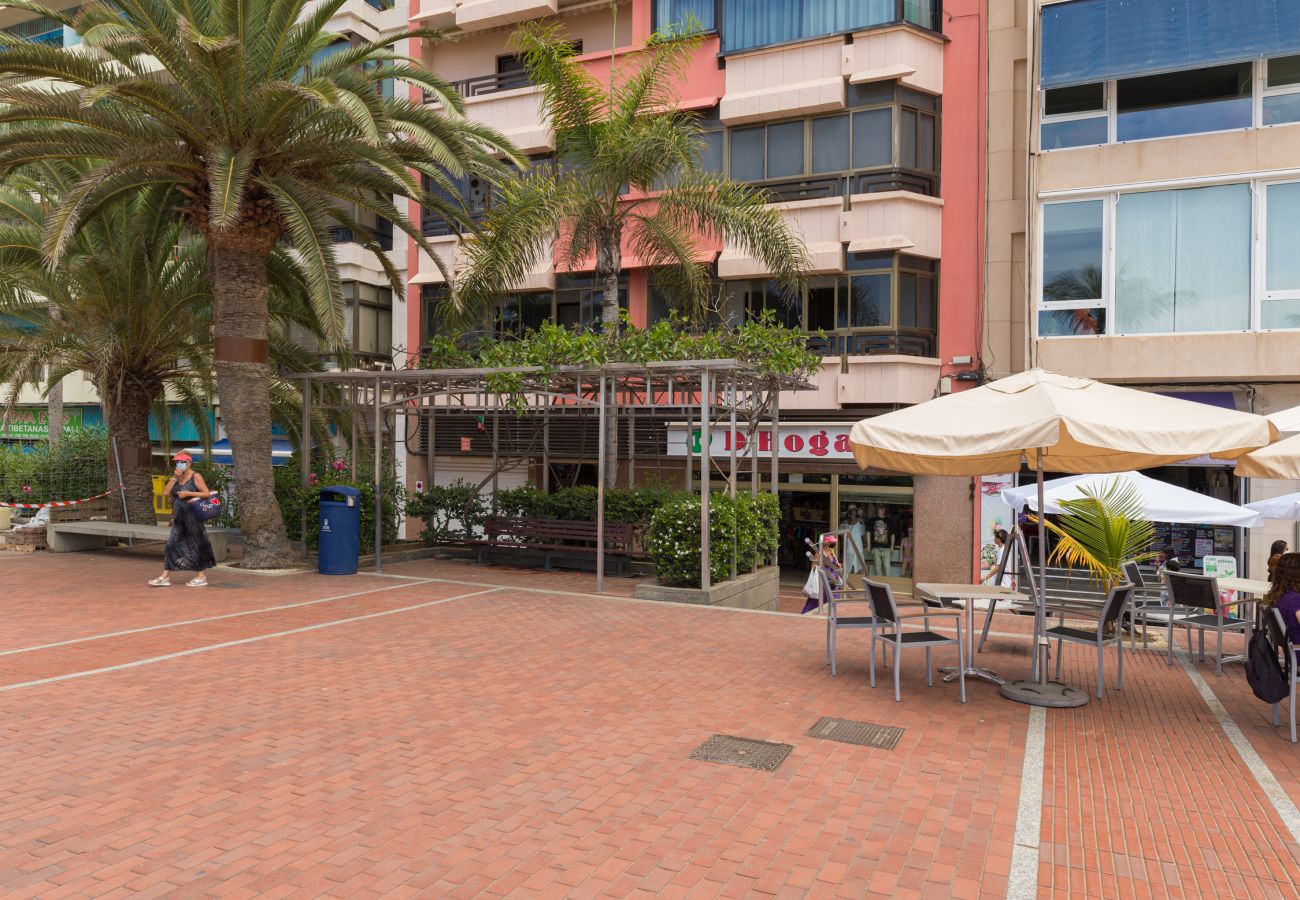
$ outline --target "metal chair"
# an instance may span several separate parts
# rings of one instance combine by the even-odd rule
[[[1292,743],[1297,743],[1296,702],[1297,685],[1299,677],[1297,671],[1297,649],[1291,638],[1280,609],[1272,608],[1263,617],[1263,625],[1270,647],[1283,658],[1283,670],[1289,685],[1289,706],[1290,738]],[[1279,726],[1278,703],[1273,703],[1273,725]]]
[[[1130,608],[1131,636],[1131,646],[1136,647],[1137,637],[1137,626],[1141,624],[1143,642],[1145,646],[1149,624],[1154,623],[1161,626],[1168,626],[1171,616],[1176,626],[1189,615],[1196,614],[1193,610],[1166,605],[1164,592],[1156,585],[1148,583],[1137,561],[1130,561],[1123,564],[1123,571],[1128,582],[1135,588],[1133,601]]]
[[[1100,700],[1104,695],[1104,648],[1113,644],[1117,646],[1118,660],[1117,689],[1122,690],[1123,664],[1123,637],[1120,625],[1124,611],[1132,599],[1135,587],[1131,584],[1120,584],[1110,590],[1102,609],[1102,614],[1095,630],[1065,626],[1048,627],[1046,634],[1049,640],[1054,638],[1058,641],[1056,667],[1056,677],[1060,679],[1063,659],[1063,643],[1070,642],[1095,645],[1097,649],[1097,696]],[[1106,633],[1108,626],[1113,626],[1113,632],[1109,637]]]
[[[828,574],[821,565],[816,566],[822,593],[821,607],[825,611],[827,626],[826,643],[828,660],[834,678],[837,674],[836,649],[836,635],[839,629],[867,629],[873,632],[880,629],[892,627],[891,623],[872,615],[864,616],[841,616],[838,611],[841,604],[858,603],[871,603],[865,590],[853,590],[846,587],[835,588]],[[872,643],[874,665],[874,639]]]
[[[1216,634],[1216,675],[1222,675],[1223,651],[1223,635],[1228,632],[1245,632],[1249,625],[1248,620],[1228,617],[1224,614],[1216,577],[1167,571],[1164,578],[1174,607],[1186,607],[1193,611],[1176,622],[1172,611],[1168,623],[1168,637],[1169,643],[1167,664],[1172,664],[1174,648],[1173,635],[1174,624],[1188,628],[1188,651],[1191,655],[1191,629],[1199,630],[1199,655],[1202,662],[1205,658],[1205,631],[1214,630]]]
[[[926,656],[927,684],[933,686],[932,650],[934,646],[956,644],[958,652],[958,667],[961,703],[967,702],[964,677],[967,666],[962,633],[962,612],[958,610],[938,609],[927,607],[900,614],[889,586],[866,579],[865,584],[876,617],[885,621],[890,632],[873,631],[869,667],[871,687],[875,687],[875,645],[878,640],[893,649],[894,691],[896,701],[901,701],[900,675],[901,667],[901,652],[904,647],[924,647]],[[952,616],[956,619],[957,633],[955,638],[942,635],[928,629],[929,616]],[[906,619],[924,619],[923,631],[904,631],[903,626]]]

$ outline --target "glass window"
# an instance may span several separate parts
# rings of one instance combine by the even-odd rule
[[[1038,317],[1038,336],[1045,337],[1100,335],[1105,333],[1105,309],[1100,307],[1090,308],[1040,310]]]
[[[1045,90],[1043,114],[1049,116],[1096,111],[1103,111],[1105,107],[1105,83],[1088,84]]]
[[[771,311],[777,323],[790,328],[799,328],[799,310],[800,300],[799,296],[789,297],[774,281],[749,283],[745,293],[746,316],[748,320],[757,320],[764,311]]]
[[[1263,125],[1269,125],[1286,124],[1300,121],[1300,92],[1294,92],[1263,97]]]
[[[1104,201],[1100,199],[1065,203],[1048,204],[1043,207],[1043,261],[1042,266],[1043,300],[1054,302],[1072,302],[1101,299],[1102,293],[1103,220]]]
[[[711,30],[715,29],[715,0],[655,0],[654,9],[654,24],[656,31],[665,31],[671,33],[676,33],[686,30],[690,25],[698,29]]]
[[[1267,72],[1266,87],[1271,88],[1300,85],[1300,56],[1289,56],[1271,59],[1267,61]]]
[[[918,150],[917,169],[932,171],[936,169],[936,118],[931,115],[921,114],[919,120]]]
[[[903,271],[899,275],[898,308],[898,323],[901,328],[913,328],[927,330],[934,330],[936,324],[935,317],[934,281],[931,277],[915,273]]]
[[[838,172],[849,169],[849,117],[844,115],[814,119],[811,124],[812,173]]]
[[[852,31],[899,20],[900,11],[905,19],[930,30],[934,27],[934,0],[906,0],[900,9],[893,0],[804,0],[775,3],[770,0],[722,0],[722,33],[724,50],[728,52],[807,39],[820,36]]]
[[[855,328],[888,326],[892,324],[891,301],[891,277],[889,273],[854,276],[850,279],[848,327]]]
[[[767,126],[767,178],[787,177],[802,174],[804,170],[804,121],[801,120]]]
[[[899,165],[908,168],[917,168],[917,112],[911,109],[903,108],[900,112],[900,144]]]
[[[1124,141],[1251,127],[1252,122],[1252,67],[1250,62],[1120,80],[1117,87],[1117,140]]]
[[[1280,184],[1271,184],[1266,187],[1266,217],[1265,229],[1266,245],[1265,290],[1269,292],[1280,291],[1300,291],[1300,181]]]
[[[830,332],[835,330],[836,324],[835,306],[836,278],[817,277],[809,280],[807,295],[807,317],[806,330],[811,332],[822,331]]]
[[[854,168],[868,168],[892,165],[892,108],[884,108],[860,111],[853,114],[853,154],[852,159]]]
[[[1247,183],[1181,190],[1135,193],[1120,196],[1116,211],[1116,266],[1115,325],[1118,333],[1191,332],[1242,330],[1249,326],[1250,310],[1251,189]]]
[[[1108,143],[1108,119],[1104,116],[1092,118],[1043,123],[1041,127],[1041,150],[1051,150]]]
[[[723,173],[723,131],[709,131],[702,134],[704,144],[700,156],[700,168],[705,172],[719,174]]]
[[[756,181],[764,179],[764,126],[731,130],[730,136],[730,174],[732,179],[739,181]]]

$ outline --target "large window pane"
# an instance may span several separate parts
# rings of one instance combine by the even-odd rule
[[[818,173],[843,171],[849,169],[849,117],[845,115],[814,119],[811,124],[812,160],[812,173]]]
[[[1286,124],[1300,121],[1300,93],[1288,93],[1272,96],[1265,96],[1262,101],[1263,109],[1263,125],[1269,125]]]
[[[1046,90],[1044,94],[1044,115],[1050,116],[1054,115],[1105,110],[1105,85],[1101,82]]]
[[[835,330],[835,278],[818,277],[810,279],[807,294],[807,317],[806,330],[811,332],[822,331],[829,332]]]
[[[721,174],[723,170],[723,131],[712,131],[702,134],[704,146],[700,156],[700,167],[705,172]]]
[[[1268,88],[1274,88],[1293,85],[1300,85],[1300,56],[1289,56],[1271,59],[1267,61],[1267,77],[1266,84]]]
[[[869,275],[855,276],[850,279],[850,315],[849,328],[888,326],[892,324],[890,289],[891,276],[886,273]]]
[[[1046,337],[1098,335],[1105,333],[1105,308],[1082,308],[1080,309],[1065,309],[1043,310],[1039,312],[1038,325],[1038,337]]]
[[[1118,82],[1117,101],[1117,139],[1123,141],[1251,127],[1252,119],[1252,66],[1248,63],[1128,79]]]
[[[1104,200],[1089,200],[1069,203],[1049,204],[1043,207],[1043,300],[1051,302],[1075,302],[1083,300],[1099,300],[1102,294],[1103,217]]]
[[[1250,282],[1251,198],[1249,185],[1240,184],[1173,191],[1126,194],[1119,197],[1116,215],[1116,270],[1115,325],[1118,333],[1190,332],[1243,330],[1249,326]]]
[[[689,25],[711,31],[715,26],[715,0],[654,0],[654,24],[657,31],[679,32]]]
[[[1265,329],[1300,329],[1300,299],[1283,299],[1281,300],[1264,300],[1261,305],[1261,327]]]
[[[795,2],[774,2],[770,0],[722,0],[722,33],[724,50],[731,52],[749,48],[784,43],[886,23],[897,20],[896,0],[799,0]],[[927,28],[933,27],[932,0],[908,0],[903,12],[905,18]]]
[[[764,127],[758,127],[733,130],[730,135],[730,177],[739,181],[753,181],[762,180],[764,176],[763,154],[764,150]]]
[[[932,171],[936,169],[936,117],[929,115],[921,114],[919,120],[919,128],[917,169]]]
[[[1268,185],[1266,189],[1266,224],[1265,228],[1266,248],[1265,287],[1267,291],[1283,291],[1300,290],[1300,182]]]
[[[900,142],[899,165],[910,168],[917,168],[917,114],[914,110],[903,108],[900,112]]]
[[[767,177],[772,178],[786,177],[803,174],[804,169],[804,122],[800,120],[767,127]]]
[[[892,165],[892,110],[887,108],[860,111],[853,114],[853,168],[868,168]]]
[[[758,320],[765,311],[770,311],[778,324],[791,328],[799,328],[801,298],[797,295],[791,297],[773,281],[752,283],[746,293],[746,318],[751,321]]]
[[[1043,150],[1063,149],[1071,147],[1104,144],[1108,139],[1108,121],[1105,116],[1093,118],[1044,123],[1041,127],[1041,144]]]

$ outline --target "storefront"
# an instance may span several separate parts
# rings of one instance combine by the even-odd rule
[[[778,443],[778,491],[781,513],[781,542],[777,558],[782,567],[807,568],[807,540],[814,540],[825,531],[850,529],[862,547],[862,557],[870,571],[894,577],[911,577],[915,540],[913,509],[915,493],[912,477],[862,472],[854,460],[847,440],[853,422],[819,423],[782,423]],[[729,428],[711,429],[710,454],[715,466],[710,483],[714,491],[726,491],[732,440]],[[700,435],[695,431],[688,449],[686,424],[669,425],[667,456],[681,460],[692,459],[692,480],[699,478]],[[750,491],[754,471],[745,433],[737,434],[737,491]],[[759,490],[771,490],[771,434],[765,431],[759,433]]]

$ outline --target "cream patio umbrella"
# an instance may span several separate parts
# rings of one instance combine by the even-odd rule
[[[1238,476],[1277,479],[1300,479],[1300,435],[1294,435],[1249,453],[1237,459],[1235,470]]]
[[[1276,440],[1277,430],[1265,417],[1035,369],[964,391],[855,423],[849,439],[859,466],[920,475],[973,476],[1018,471],[1024,458],[1032,458],[1038,481],[1038,508],[1043,508],[1043,469],[1072,474],[1112,473],[1168,464],[1203,455],[1234,459]],[[1040,518],[1038,550],[1039,583],[1036,588],[1036,678],[1003,684],[1003,694],[1012,699],[1041,706],[1075,706],[1087,702],[1087,694],[1047,680],[1045,658],[1045,532]]]

